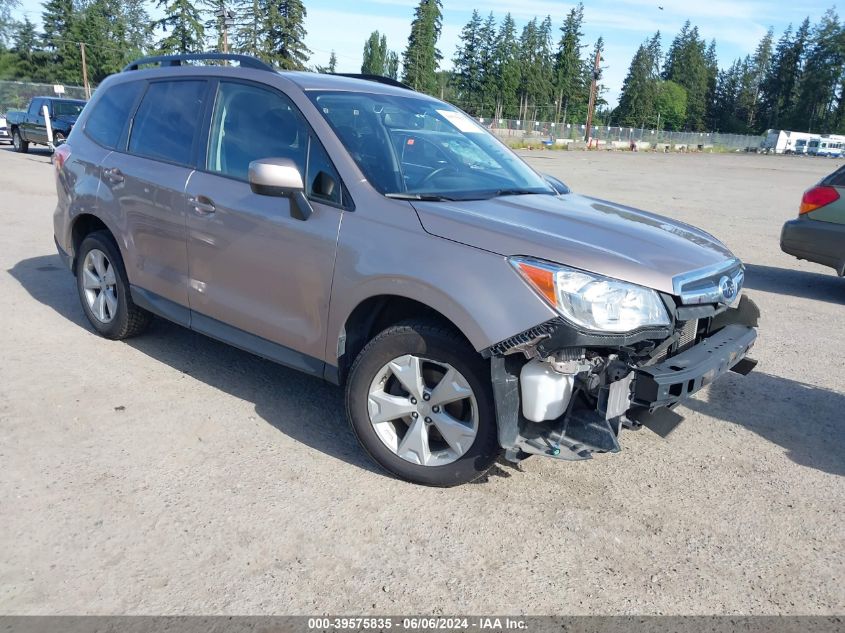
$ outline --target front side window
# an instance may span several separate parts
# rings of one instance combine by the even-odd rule
[[[140,80],[116,85],[107,89],[100,99],[95,104],[85,124],[85,133],[100,145],[110,149],[116,149],[136,99],[142,90],[145,84]]]
[[[340,180],[327,154],[292,103],[281,93],[248,84],[222,81],[219,85],[212,121],[206,161],[208,171],[247,181],[250,162],[265,158],[286,158],[293,161],[303,176],[307,195],[314,199],[335,204],[341,204],[341,191]]]
[[[249,162],[264,158],[288,158],[294,161],[301,173],[305,172],[307,149],[307,133],[300,116],[285,97],[277,92],[242,83],[221,82],[215,104],[207,156],[207,170],[247,181]]]
[[[202,116],[206,85],[205,81],[186,80],[188,81],[165,81],[150,83],[134,118],[129,144],[128,152],[149,158],[162,160],[182,165],[190,165],[192,161],[193,145]]]
[[[554,194],[553,190],[543,179],[485,129],[462,112],[442,102],[423,97],[347,92],[315,92],[307,93],[373,187],[384,195],[401,198],[486,199],[494,196],[529,193]]]
[[[83,103],[71,101],[53,101],[53,110],[52,115],[57,117],[66,116],[72,117],[79,116],[83,109],[85,104]]]

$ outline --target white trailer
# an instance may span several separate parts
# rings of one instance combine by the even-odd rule
[[[760,148],[762,152],[769,153],[782,154],[803,153],[811,139],[818,138],[818,135],[808,133],[784,130],[775,130],[771,129],[767,131],[766,137],[762,142]]]

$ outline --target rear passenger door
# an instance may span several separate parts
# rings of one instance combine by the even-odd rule
[[[233,329],[246,332],[264,340],[243,339],[241,345],[278,361],[315,373],[322,368],[311,359],[324,357],[326,325],[338,232],[343,212],[342,184],[327,154],[298,110],[283,93],[268,87],[247,82],[220,80],[211,114],[207,146],[199,168],[191,178],[186,191],[188,210],[188,251],[191,280],[189,290],[193,328],[219,338],[234,340],[239,336]],[[248,181],[249,162],[263,158],[290,158],[298,166],[315,213],[305,222],[291,216],[289,199],[253,194]]]
[[[36,143],[42,143],[47,141],[39,133],[39,124],[44,125],[44,119],[42,111],[42,107],[44,103],[43,99],[38,98],[31,101],[27,114],[24,120],[24,139]]]
[[[195,162],[202,117],[207,97],[208,84],[206,80],[191,78],[150,81],[134,115],[125,150],[114,151],[103,162],[101,191],[105,187],[105,195],[121,225],[121,230],[127,237],[125,266],[133,292],[139,293],[159,311],[187,325],[188,291],[188,265],[186,249],[186,218],[187,208],[184,191]]]

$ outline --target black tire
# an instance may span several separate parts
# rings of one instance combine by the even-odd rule
[[[76,273],[78,293],[83,310],[92,326],[102,337],[115,340],[125,339],[139,334],[149,325],[152,315],[133,303],[129,290],[129,284],[120,252],[112,236],[107,231],[98,231],[90,234],[84,238],[76,255]],[[117,298],[117,307],[110,321],[104,322],[99,319],[88,305],[83,284],[84,265],[88,253],[95,249],[102,251],[107,257],[115,274],[115,294]]]
[[[13,138],[12,143],[15,149],[19,153],[27,153],[29,149],[29,143],[23,140],[18,129],[17,128],[13,130],[12,135]]]
[[[473,348],[456,331],[428,322],[412,320],[388,328],[371,340],[355,359],[346,384],[346,401],[347,415],[354,434],[370,457],[380,466],[397,477],[410,482],[431,486],[446,487],[468,483],[482,476],[492,467],[500,452],[489,366]],[[412,354],[433,361],[451,365],[465,377],[475,396],[479,416],[477,434],[472,444],[460,458],[450,464],[435,466],[425,466],[409,462],[400,457],[384,444],[376,433],[370,420],[368,404],[370,386],[376,375],[388,362],[407,354]]]

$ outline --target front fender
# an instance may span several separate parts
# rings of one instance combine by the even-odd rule
[[[451,321],[478,351],[553,318],[556,314],[522,280],[503,256],[431,235],[423,231],[413,215],[408,214],[408,224],[387,227],[356,211],[345,215],[338,246],[326,349],[326,362],[337,364],[337,343],[347,320],[357,306],[367,299],[381,295],[391,295],[415,300],[432,308]]]

